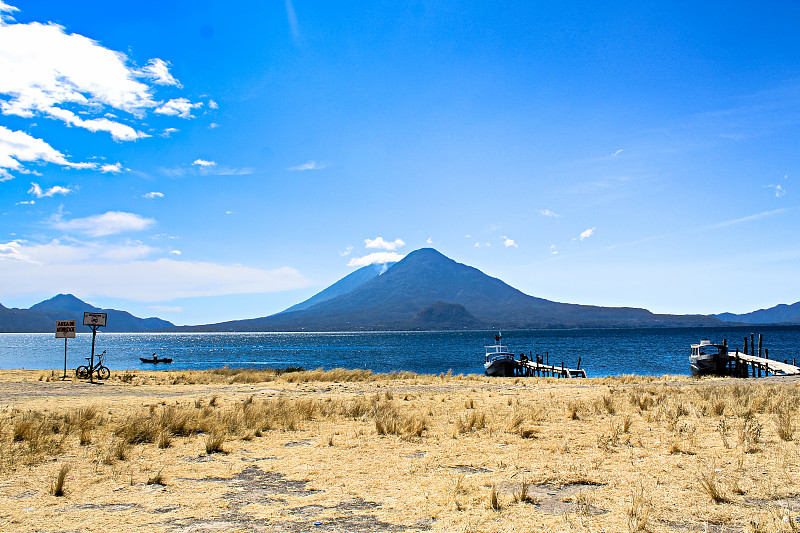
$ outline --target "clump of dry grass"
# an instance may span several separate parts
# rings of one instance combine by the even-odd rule
[[[486,427],[487,421],[486,413],[483,411],[473,410],[469,415],[463,418],[459,416],[456,420],[456,432],[461,434],[476,430],[482,429]]]
[[[225,440],[224,436],[220,433],[213,433],[206,436],[205,441],[205,450],[207,454],[220,453],[226,453],[223,446]]]
[[[738,435],[739,443],[745,453],[752,453],[759,450],[756,446],[759,442],[763,428],[763,426],[755,417],[752,413],[748,412],[744,417],[741,424]]]
[[[626,512],[627,524],[629,532],[634,533],[642,532],[648,530],[649,516],[653,505],[645,495],[644,487],[641,486],[631,494],[630,504]]]
[[[156,485],[165,486],[167,485],[165,477],[162,474],[163,469],[147,479],[146,485]]]
[[[698,485],[702,492],[706,494],[715,504],[724,503],[729,502],[729,499],[723,495],[716,471],[712,465],[709,469],[701,470],[698,476]]]
[[[777,436],[783,441],[792,441],[795,429],[795,427],[791,413],[788,407],[783,408],[778,410],[774,417]]]
[[[60,497],[64,495],[64,487],[67,475],[69,471],[69,465],[62,465],[55,479],[51,484],[50,489],[50,493],[54,496]]]
[[[494,484],[491,487],[489,495],[489,505],[490,509],[497,511],[502,510],[502,506],[500,501],[498,492]]]

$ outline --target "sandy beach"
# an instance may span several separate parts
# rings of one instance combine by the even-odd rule
[[[763,532],[799,530],[800,468],[796,428],[800,389],[795,381],[631,377],[578,380],[534,378],[486,378],[481,376],[373,375],[364,371],[319,371],[284,373],[226,370],[192,372],[115,372],[103,384],[59,380],[59,371],[0,370],[0,530],[5,531],[80,532],[99,531],[196,532],[208,531],[307,532],[457,531],[462,532],[541,531],[676,531]]]

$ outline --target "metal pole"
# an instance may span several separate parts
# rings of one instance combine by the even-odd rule
[[[64,380],[67,378],[66,370],[67,368],[67,339],[65,336],[64,341],[65,346],[64,353],[64,373],[61,379]]]
[[[89,371],[89,378],[91,383],[93,383],[93,375],[94,361],[95,341],[96,333],[98,326],[93,325],[89,327],[91,327],[93,332],[92,340],[91,355],[91,359]]]

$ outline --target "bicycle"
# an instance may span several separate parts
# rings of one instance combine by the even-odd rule
[[[96,373],[98,379],[102,380],[110,378],[110,370],[102,364],[106,353],[105,349],[102,353],[97,355],[98,360],[96,364],[90,369],[89,365],[81,365],[76,368],[76,375],[78,379],[89,379],[91,374]],[[91,360],[91,358],[87,357],[87,362]]]

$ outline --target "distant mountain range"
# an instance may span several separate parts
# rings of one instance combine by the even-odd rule
[[[84,312],[97,312],[108,313],[107,326],[101,329],[106,332],[136,332],[175,327],[173,323],[157,318],[138,318],[127,312],[111,309],[103,309],[95,307],[70,294],[60,294],[50,299],[39,303],[28,309],[9,309],[0,305],[0,332],[55,332],[55,320],[76,320],[76,331],[81,332],[91,331],[89,327],[82,325]]]
[[[723,313],[712,315],[724,321],[731,322],[740,322],[750,324],[800,324],[800,301],[790,305],[782,304],[766,309],[762,309],[743,314]]]
[[[800,324],[800,302],[742,314],[724,313],[710,316],[655,314],[645,309],[621,307],[604,307],[561,303],[530,296],[472,267],[456,262],[433,249],[427,248],[409,253],[402,261],[385,265],[370,265],[357,270],[308,299],[274,315],[258,318],[192,326],[177,326],[158,318],[138,318],[125,311],[97,308],[69,294],[62,294],[26,309],[9,309],[0,305],[0,332],[53,332],[55,320],[76,319],[79,331],[90,331],[81,324],[84,311],[109,313],[107,332],[168,331],[356,331],[494,329],[669,327],[701,327],[743,324]]]

